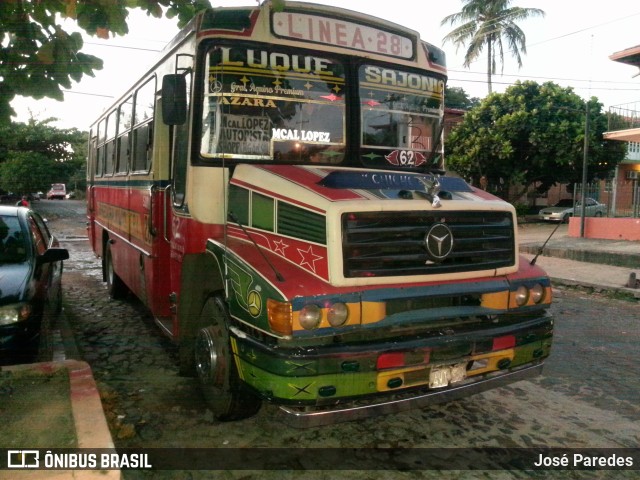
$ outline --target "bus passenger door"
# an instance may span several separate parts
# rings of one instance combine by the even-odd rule
[[[192,71],[188,70],[183,74],[186,90],[186,117],[182,123],[175,124],[172,128],[171,154],[172,158],[171,181],[171,197],[167,203],[171,206],[168,210],[169,236],[171,292],[170,297],[172,316],[171,332],[173,336],[178,336],[177,300],[180,294],[182,270],[184,256],[189,250],[189,238],[188,231],[193,225],[186,200],[187,173],[189,160],[190,96],[192,77]]]
[[[94,186],[96,169],[97,151],[97,137],[93,129],[90,133],[89,147],[88,151],[87,172],[86,200],[87,204],[87,231],[89,240],[93,247],[94,251],[99,251],[99,240],[96,242],[95,233],[95,193]]]

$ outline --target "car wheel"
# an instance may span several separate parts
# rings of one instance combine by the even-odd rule
[[[595,213],[595,217],[602,217],[603,215],[604,214],[600,211],[596,211]]]
[[[231,351],[228,324],[229,319],[224,302],[220,297],[215,296],[208,299],[202,309],[199,320],[201,326],[196,333],[194,348],[194,354],[195,368],[198,380],[208,405],[217,419],[221,421],[228,421],[237,420],[249,417],[257,413],[261,405],[260,399],[242,387],[233,355]]]
[[[121,299],[125,297],[127,293],[127,287],[114,270],[112,253],[111,249],[111,245],[108,240],[105,247],[104,259],[105,257],[105,276],[107,284],[108,293],[112,299]]]

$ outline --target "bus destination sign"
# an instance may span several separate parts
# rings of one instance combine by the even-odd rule
[[[407,59],[413,58],[414,53],[413,42],[410,37],[365,25],[343,20],[301,13],[285,12],[276,12],[273,16],[273,27],[274,33],[282,37],[298,40],[319,43]]]

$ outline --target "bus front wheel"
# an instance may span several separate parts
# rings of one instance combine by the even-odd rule
[[[207,300],[200,314],[200,325],[205,325],[198,330],[195,338],[194,355],[196,373],[202,390],[208,405],[217,419],[221,421],[227,421],[238,420],[249,417],[257,413],[261,405],[260,399],[243,388],[237,370],[230,347],[230,343],[228,327],[228,317],[224,302],[221,298],[216,296]]]

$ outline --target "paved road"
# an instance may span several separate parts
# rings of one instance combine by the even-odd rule
[[[50,202],[42,209],[52,211],[50,227],[70,237],[64,244],[72,252],[65,271],[65,310],[70,320],[82,355],[91,365],[100,389],[111,430],[117,447],[217,447],[408,448],[554,447],[562,448],[637,448],[640,437],[640,409],[636,395],[640,388],[640,367],[637,361],[637,346],[640,342],[637,305],[567,290],[555,290],[554,314],[556,318],[555,344],[543,376],[533,381],[525,381],[459,401],[401,414],[320,428],[297,430],[283,426],[276,420],[276,407],[266,405],[256,417],[238,423],[217,423],[207,409],[193,380],[178,376],[176,350],[160,333],[143,307],[133,299],[122,301],[109,300],[101,278],[99,264],[84,241],[73,240],[72,232],[83,223],[81,206],[77,209],[70,203]],[[514,478],[547,477],[543,472],[406,472],[388,471],[376,472],[352,471],[347,476],[354,479],[383,478]],[[215,478],[300,478],[294,473],[273,471],[257,474],[242,472],[222,472]],[[612,472],[572,472],[563,472],[563,478],[611,478]],[[345,476],[337,472],[317,473],[304,478],[336,478]],[[390,457],[389,469],[406,469],[407,465]],[[637,472],[615,472],[615,478],[636,478]],[[211,472],[189,473],[188,478],[211,478]],[[168,478],[186,478],[176,472],[165,472]],[[137,473],[127,471],[124,478],[138,478]]]

